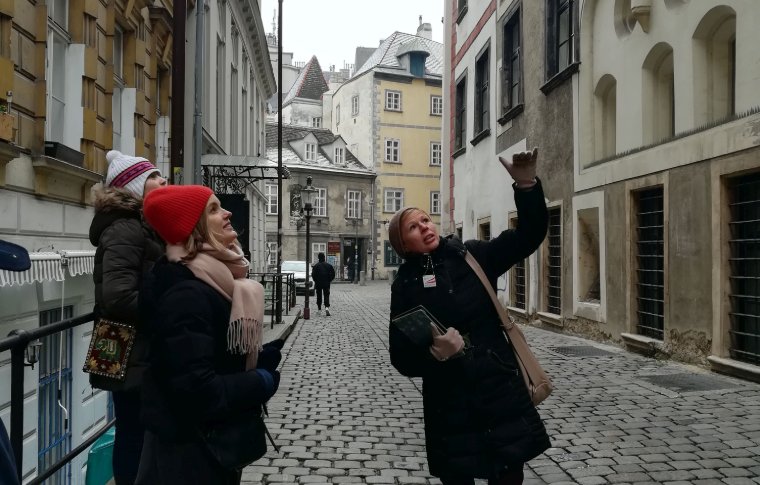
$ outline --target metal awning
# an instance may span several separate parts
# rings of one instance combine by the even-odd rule
[[[220,193],[244,193],[246,187],[262,179],[278,179],[280,175],[277,163],[263,157],[225,155],[219,154],[210,154],[201,156],[203,184]],[[290,177],[290,172],[284,165],[281,174],[284,179]]]
[[[61,282],[67,278],[65,268],[68,268],[69,276],[73,277],[85,274],[92,274],[94,269],[94,260],[95,250],[62,250],[58,252],[36,252],[30,253],[31,266],[27,271],[16,272],[4,270],[0,271],[0,287],[17,285],[21,286],[38,282],[53,281]]]

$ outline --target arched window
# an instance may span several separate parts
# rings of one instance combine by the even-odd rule
[[[595,91],[595,114],[594,118],[595,132],[595,159],[601,159],[615,155],[617,148],[617,141],[616,118],[617,108],[616,97],[617,85],[616,80],[612,75],[606,74],[598,81]]]
[[[696,28],[693,37],[695,126],[722,120],[735,113],[736,33],[736,13],[732,8],[725,6],[718,6],[707,12]]]
[[[655,143],[672,138],[675,134],[675,115],[673,50],[666,42],[655,45],[645,59],[643,66],[642,92],[643,106],[643,144]]]

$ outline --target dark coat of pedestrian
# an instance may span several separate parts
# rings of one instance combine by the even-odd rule
[[[324,300],[326,316],[330,316],[330,285],[335,277],[335,272],[333,266],[325,261],[325,254],[320,252],[318,255],[318,263],[312,267],[312,278],[315,283],[316,299],[319,314]]]
[[[491,484],[522,483],[524,464],[550,447],[550,441],[539,415],[529,396],[511,347],[505,337],[499,317],[487,292],[463,256],[469,251],[482,267],[494,289],[498,278],[517,262],[527,257],[539,247],[546,234],[548,219],[541,183],[535,178],[535,153],[515,155],[515,160],[533,160],[533,170],[525,176],[510,163],[501,159],[516,181],[514,188],[519,221],[516,229],[506,230],[490,241],[471,240],[464,243],[455,238],[440,238],[429,216],[421,209],[403,209],[394,216],[389,228],[389,236],[394,249],[405,259],[392,286],[391,319],[419,305],[424,306],[447,330],[445,334],[434,337],[431,332],[429,342],[415,344],[391,322],[389,333],[391,363],[402,375],[423,378],[423,401],[428,462],[431,474],[440,477],[443,484],[472,484],[474,478],[488,479]]]
[[[170,483],[238,485],[242,470],[226,467],[216,457],[207,437],[260,418],[263,404],[276,392],[279,382],[280,345],[261,345],[264,304],[263,286],[247,277],[249,265],[237,242],[237,235],[230,222],[230,213],[222,208],[218,199],[208,188],[199,186],[171,186],[152,193],[145,201],[145,217],[167,243],[167,255],[156,264],[149,283],[144,289],[141,303],[144,314],[151,316],[152,337],[149,370],[146,375],[143,396],[143,416],[147,430],[137,483],[141,485]],[[257,455],[263,455],[266,449],[263,427],[251,440]]]
[[[113,392],[116,434],[113,455],[114,480],[117,485],[130,485],[134,483],[141,453],[144,430],[140,422],[140,389],[143,374],[147,366],[148,343],[144,323],[139,314],[138,296],[141,284],[153,265],[163,254],[163,242],[142,219],[142,204],[144,195],[154,189],[166,184],[157,168],[144,158],[127,156],[117,151],[110,151],[106,156],[109,164],[105,187],[95,193],[94,205],[95,213],[89,231],[89,240],[96,248],[93,276],[95,287],[95,321],[101,318],[132,326],[137,330],[134,343],[129,357],[125,379],[121,381],[100,375],[90,374],[90,382],[93,387]]]

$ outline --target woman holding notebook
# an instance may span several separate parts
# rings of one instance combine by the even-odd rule
[[[394,250],[405,259],[392,286],[391,319],[389,334],[391,364],[404,376],[424,378],[423,400],[428,463],[431,474],[440,478],[444,485],[472,485],[477,477],[495,485],[518,484],[523,482],[523,464],[549,448],[550,442],[542,421],[528,394],[512,349],[504,335],[501,322],[487,291],[464,257],[469,252],[481,266],[492,286],[496,289],[496,280],[514,264],[530,255],[541,245],[547,230],[548,216],[541,184],[535,176],[537,149],[530,152],[516,153],[511,160],[498,159],[512,177],[519,224],[489,241],[470,240],[464,243],[453,237],[441,238],[427,213],[419,208],[406,208],[396,212],[389,225],[389,238]],[[420,315],[436,323],[420,331]]]

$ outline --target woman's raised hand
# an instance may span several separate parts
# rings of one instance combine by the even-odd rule
[[[454,327],[449,327],[445,334],[433,337],[433,343],[430,350],[434,357],[440,361],[444,361],[457,354],[463,350],[465,343],[460,333]]]
[[[508,160],[502,157],[498,157],[500,162],[506,169],[512,177],[518,188],[529,188],[536,184],[536,168],[538,149],[536,146],[532,151],[518,152],[512,155],[512,160]]]

